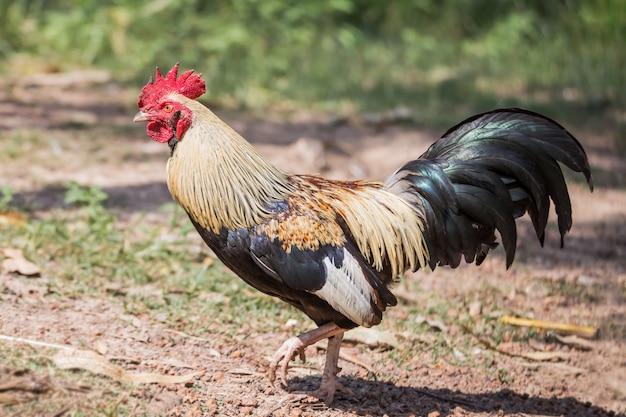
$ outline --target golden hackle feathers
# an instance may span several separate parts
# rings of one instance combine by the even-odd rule
[[[266,202],[284,200],[294,189],[286,182],[287,174],[273,166],[236,132],[223,122],[209,110],[198,102],[176,94],[174,97],[184,103],[193,113],[192,125],[178,145],[168,163],[168,186],[173,197],[190,215],[197,223],[215,233],[219,233],[222,228],[233,229],[248,228],[260,223],[270,216]]]

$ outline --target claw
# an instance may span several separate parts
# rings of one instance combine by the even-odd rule
[[[270,364],[269,371],[269,378],[271,383],[274,384],[276,377],[276,372],[280,363],[280,381],[283,386],[287,386],[287,378],[289,362],[298,354],[300,358],[304,361],[306,360],[304,349],[307,346],[297,337],[292,337],[284,342],[275,354]]]

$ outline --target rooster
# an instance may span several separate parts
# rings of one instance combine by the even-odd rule
[[[319,327],[284,342],[269,364],[269,380],[274,383],[278,371],[281,383],[286,386],[288,363],[297,355],[304,356],[304,348],[325,338],[329,342],[320,386],[314,395],[330,404],[336,392],[350,392],[337,381],[339,351],[344,331],[359,326],[371,327],[380,323],[386,309],[398,302],[391,289],[401,274],[427,267],[458,266],[462,262],[481,264],[489,252],[497,246],[496,230],[504,247],[507,269],[514,261],[517,239],[515,220],[528,212],[539,242],[543,243],[551,201],[555,204],[561,241],[572,226],[570,198],[559,163],[584,174],[591,191],[593,187],[588,159],[580,143],[560,125],[545,116],[523,109],[502,109],[476,115],[451,128],[422,155],[399,168],[386,182],[329,180],[314,175],[292,175],[272,165],[253,146],[196,99],[206,92],[205,83],[192,69],[179,76],[177,63],[164,77],[159,70],[141,90],[135,122],[147,122],[147,134],[156,142],[167,143],[172,153],[167,163],[167,185],[173,198],[184,210],[203,239],[225,265],[255,289],[280,299],[305,313]]]

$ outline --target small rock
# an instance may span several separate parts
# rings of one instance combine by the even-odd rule
[[[5,258],[2,264],[2,269],[8,272],[15,272],[21,275],[28,276],[39,276],[41,272],[39,267],[24,257],[21,249],[5,248],[3,252]]]

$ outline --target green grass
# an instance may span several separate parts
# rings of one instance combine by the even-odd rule
[[[33,72],[95,67],[110,70],[116,79],[138,88],[153,74],[155,65],[167,70],[178,60],[184,69],[193,68],[203,73],[209,90],[204,99],[214,105],[251,109],[289,109],[312,108],[330,113],[347,113],[388,110],[403,105],[414,110],[418,124],[446,127],[469,114],[499,106],[525,106],[573,121],[599,119],[598,126],[605,126],[608,118],[614,128],[624,127],[619,115],[626,105],[624,64],[626,60],[624,22],[626,9],[621,0],[539,2],[532,0],[494,3],[488,0],[460,1],[453,4],[431,0],[397,2],[387,5],[360,0],[334,0],[323,3],[310,0],[294,4],[277,0],[223,0],[211,3],[192,1],[155,3],[147,0],[122,5],[115,1],[0,1],[0,70],[17,77]]]

